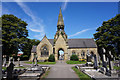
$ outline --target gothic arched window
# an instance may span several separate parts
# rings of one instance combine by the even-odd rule
[[[46,45],[42,47],[41,50],[41,55],[42,57],[47,56],[49,56],[49,51]]]
[[[82,50],[81,56],[84,57],[85,56],[85,52],[83,51]]]
[[[72,54],[72,55],[76,55],[75,51],[73,49]]]

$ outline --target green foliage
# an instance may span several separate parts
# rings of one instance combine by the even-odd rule
[[[27,26],[28,24],[15,16],[10,14],[11,15],[4,14],[6,15],[2,15],[1,19],[2,17],[2,45],[3,43],[2,51],[3,55],[5,55],[12,56],[10,55],[14,54],[18,55],[17,54],[19,50],[20,49],[24,54],[22,55],[28,55],[29,58],[31,51],[33,45],[39,45],[37,44],[41,41],[37,40],[33,39],[33,40],[26,38],[28,37],[28,33]],[[17,58],[17,56],[15,56],[13,57]]]
[[[112,53],[115,57],[116,56],[120,55],[120,14],[117,15],[113,18],[107,21],[104,21],[101,27],[97,28],[97,33],[94,34],[94,38],[96,41],[98,48],[98,52],[101,53],[102,53],[101,50],[102,52],[101,48],[104,47],[105,48],[107,52],[106,53],[107,56],[109,56],[108,51],[112,51]]]
[[[24,52],[23,56],[24,55],[28,55],[28,58],[30,56],[32,47],[34,44],[36,46],[37,45],[41,42],[40,41],[35,39],[28,39],[26,44],[21,48],[22,52]]]
[[[73,61],[69,60],[65,62],[68,64],[85,64],[87,62],[85,61]]]
[[[82,72],[78,69],[74,67],[71,68],[76,72],[76,74],[79,76],[80,80],[94,80],[91,78],[87,75]]]
[[[120,67],[114,66],[113,68],[117,70],[120,70]]]
[[[53,54],[52,53],[49,57],[48,61],[51,62],[55,62],[55,58]]]
[[[2,15],[1,19],[2,17],[2,45],[3,43],[2,51],[4,55],[17,54],[18,53],[18,49],[22,49],[21,48],[26,42],[27,44],[28,30],[26,28],[26,27],[28,24],[15,16],[10,14],[11,15],[4,14],[6,15]]]
[[[70,60],[74,61],[78,61],[78,56],[76,55],[71,55]]]

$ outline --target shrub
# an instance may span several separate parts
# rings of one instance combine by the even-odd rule
[[[78,56],[76,55],[71,55],[70,60],[74,61],[78,61]]]
[[[55,58],[53,54],[52,53],[49,57],[48,61],[51,62],[55,62]]]

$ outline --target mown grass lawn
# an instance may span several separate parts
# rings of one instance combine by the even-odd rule
[[[68,64],[85,64],[87,62],[85,61],[73,61],[69,60],[65,62]]]
[[[49,64],[47,65],[52,64],[56,64],[56,62],[37,62],[37,64]],[[27,64],[32,64],[32,62],[23,62]],[[35,62],[34,61],[34,63],[35,63]]]
[[[20,68],[21,69],[26,67],[13,67],[16,68]]]
[[[81,80],[94,80],[91,78],[87,75],[82,72],[78,69],[74,67],[71,68],[76,72],[76,73],[80,79]]]

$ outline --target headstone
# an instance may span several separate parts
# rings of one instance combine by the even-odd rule
[[[98,66],[97,59],[96,55],[94,55],[94,67],[96,70]]]
[[[102,50],[103,48],[103,53],[107,52],[106,51],[103,47]]]
[[[13,65],[14,63],[14,57],[13,59]]]
[[[16,59],[18,60],[18,62],[17,66],[20,67],[20,58]]]
[[[7,68],[7,80],[12,80],[13,76],[12,75],[13,70],[15,65],[11,62],[9,66]]]
[[[87,50],[87,62],[91,62],[91,53],[90,55],[89,50]]]
[[[35,66],[38,66],[37,61],[37,54],[35,57]]]
[[[34,67],[34,59],[33,57],[32,63],[32,67]]]
[[[87,62],[91,62],[91,56],[87,55]]]
[[[6,67],[6,58],[4,58],[3,61],[3,65],[1,66]]]
[[[114,61],[110,61],[111,70],[113,70],[114,63],[112,62]]]
[[[106,62],[106,58],[104,53],[103,56],[103,61]]]
[[[9,66],[11,62],[11,57],[9,57],[9,61],[7,66]]]

